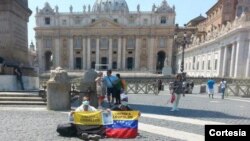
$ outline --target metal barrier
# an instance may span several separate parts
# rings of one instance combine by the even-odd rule
[[[162,85],[169,85],[170,82],[175,80],[174,79],[173,77],[166,77],[162,76],[163,77],[124,77],[122,78],[126,80],[127,86],[127,93],[130,94],[153,94],[157,95],[159,92],[158,87],[158,83],[156,83],[160,80],[162,81]],[[239,96],[249,97],[250,95],[250,79],[238,79],[224,78],[227,82],[226,95],[230,95]],[[202,92],[205,92],[206,88],[205,86],[207,82],[208,78],[200,78],[188,77],[187,80],[192,80],[194,83],[194,85],[199,85],[203,86],[201,88]],[[89,93],[87,92],[82,92],[78,91],[79,79],[72,78],[71,81],[71,89],[70,93],[73,97],[75,92],[75,94],[84,93]],[[48,79],[49,78],[40,78],[40,84],[43,89],[45,87],[43,86]],[[222,79],[223,78],[212,78],[217,84],[218,86]],[[46,91],[46,87],[44,90]]]

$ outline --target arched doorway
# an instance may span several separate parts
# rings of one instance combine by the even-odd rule
[[[47,51],[46,53],[45,51],[45,69],[46,71],[50,70],[53,65],[53,55],[51,51]]]
[[[166,55],[164,51],[161,51],[157,53],[157,61],[156,66],[157,72],[161,72],[161,70],[162,70],[164,66],[164,62]]]
[[[127,68],[128,70],[132,70],[134,67],[134,59],[132,57],[128,57],[127,60]]]

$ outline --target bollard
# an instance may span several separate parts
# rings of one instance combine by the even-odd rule
[[[97,72],[93,70],[88,70],[84,75],[80,82],[79,89],[81,92],[85,92],[84,93],[80,93],[80,99],[82,99],[82,97],[86,95],[89,96],[90,100],[90,105],[94,106],[96,109],[98,105],[98,102],[96,90],[96,85],[95,80],[97,76]]]
[[[47,83],[47,109],[50,110],[70,110],[71,106],[70,101],[70,97],[69,93],[70,89],[70,84],[67,72],[61,68],[59,67],[55,69],[57,70],[53,70],[52,69],[51,74],[49,81]]]

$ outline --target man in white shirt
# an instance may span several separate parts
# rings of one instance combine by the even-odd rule
[[[89,97],[88,96],[84,96],[83,98],[82,105],[79,106],[75,111],[71,111],[69,115],[69,120],[72,121],[73,121],[73,116],[74,112],[87,111],[97,111],[97,109],[89,104]]]
[[[79,106],[75,111],[71,111],[69,115],[69,119],[71,122],[75,120],[74,119],[73,117],[75,112],[79,112],[88,111],[92,112],[97,111],[97,109],[89,104],[89,98],[88,96],[84,96],[83,98],[82,105]],[[75,125],[76,129],[77,130],[81,130],[76,132],[80,132],[81,133],[77,133],[80,138],[84,140],[98,140],[102,137],[100,135],[96,134],[92,134],[86,133],[88,132],[84,130],[86,127],[91,128],[91,126],[82,126],[81,128],[81,125]],[[99,129],[99,127],[95,127],[94,129]],[[101,131],[101,128],[100,129]]]

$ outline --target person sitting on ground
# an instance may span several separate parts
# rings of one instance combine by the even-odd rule
[[[74,124],[77,133],[76,133],[78,137],[84,140],[100,140],[98,139],[102,138],[104,130],[103,126],[98,126],[84,125],[80,125]],[[79,106],[75,111],[71,111],[69,117],[70,121],[72,122],[74,118],[73,117],[75,112],[81,112],[88,111],[92,112],[97,111],[97,109],[89,104],[89,98],[88,96],[84,96],[83,98],[82,105]]]

